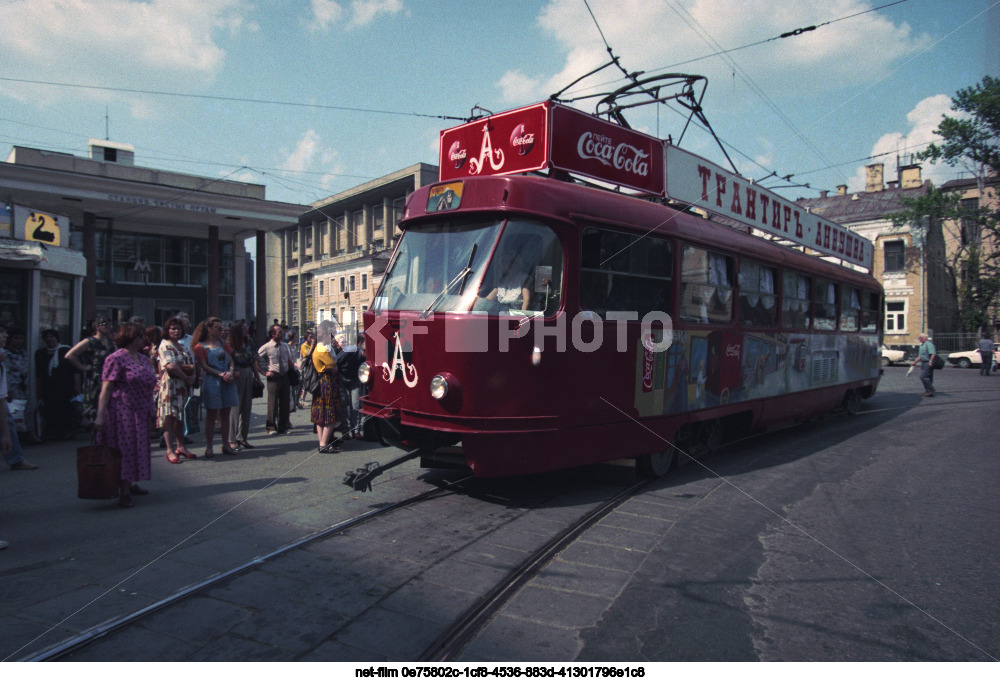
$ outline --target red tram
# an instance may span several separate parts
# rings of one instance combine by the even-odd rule
[[[378,421],[384,439],[420,457],[424,466],[464,465],[480,478],[531,473],[633,457],[642,475],[661,476],[677,463],[677,447],[691,453],[716,446],[725,430],[759,428],[806,419],[841,406],[854,411],[878,386],[882,288],[872,276],[848,265],[871,266],[872,244],[739,177],[660,141],[550,101],[476,121],[442,133],[440,182],[417,190],[408,200],[400,226],[403,232],[371,309],[365,313],[368,388],[362,413]],[[695,214],[692,205],[738,220],[743,230]],[[814,250],[819,256],[748,233],[751,228]],[[616,184],[618,191],[585,185],[567,173]],[[346,483],[362,489],[370,478],[363,469]]]

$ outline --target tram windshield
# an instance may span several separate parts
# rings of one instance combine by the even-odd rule
[[[372,310],[402,310],[431,312],[465,312],[507,315],[553,314],[559,307],[563,259],[562,248],[556,235],[550,228],[537,222],[513,219],[493,221],[467,222],[458,220],[414,226],[405,231],[373,304]]]

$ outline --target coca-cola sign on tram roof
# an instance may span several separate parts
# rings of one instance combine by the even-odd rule
[[[548,101],[482,118],[441,132],[439,174],[441,182],[478,176],[501,175],[556,169],[696,206],[853,264],[872,270],[874,253],[872,242],[833,222],[807,212],[804,208],[700,157],[665,143],[661,140],[609,122],[558,103]]]
[[[512,174],[555,168],[635,190],[659,195],[663,195],[663,149],[661,140],[621,127],[555,102],[544,102],[484,118],[441,132],[439,174],[442,181],[475,176]]]

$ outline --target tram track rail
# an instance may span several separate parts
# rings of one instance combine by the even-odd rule
[[[134,626],[139,626],[145,618],[196,597],[254,570],[262,568],[273,559],[291,554],[312,544],[359,528],[363,525],[419,503],[454,494],[463,480],[453,481],[388,505],[342,521],[277,548],[234,567],[187,586],[154,603],[95,625],[70,638],[18,658],[21,662],[35,662],[69,660],[92,645]],[[419,660],[442,661],[452,659],[473,641],[476,635],[509,600],[563,550],[582,534],[626,501],[636,495],[652,481],[643,479],[617,491],[609,498],[603,499],[537,548],[524,561],[510,569],[507,576],[476,601],[474,605],[449,625],[443,625],[442,633],[420,656]],[[546,497],[527,509],[526,513],[536,510],[566,492],[562,490],[553,497]],[[501,527],[484,534],[483,538]]]
[[[426,648],[418,661],[435,662],[448,662],[461,653],[489,621],[532,579],[563,550],[588,529],[647,487],[653,480],[642,480],[631,485],[584,515],[535,551],[499,583],[457,619],[439,638]]]
[[[642,479],[627,486],[587,511],[541,545],[449,625],[445,625],[439,635],[418,657],[418,661],[443,662],[456,659],[517,594],[565,549],[589,529],[630,499],[638,495],[654,481]],[[451,494],[462,481],[453,481],[444,486],[434,488],[337,523],[190,585],[150,605],[91,627],[71,638],[21,657],[18,661],[54,661],[68,658],[92,644],[151,615],[209,590],[227,581],[255,569],[280,556],[284,556],[315,542],[329,538],[418,503]],[[742,444],[773,433],[773,431],[751,434],[725,442],[720,449],[731,450]],[[856,417],[912,409],[915,404],[861,410]],[[968,406],[973,403],[995,402],[995,398],[980,398],[954,406]],[[928,406],[926,399],[920,406]],[[985,392],[980,390],[963,392]]]
[[[199,594],[230,579],[254,569],[275,558],[293,552],[310,544],[356,527],[362,524],[426,500],[445,495],[452,491],[445,487],[432,489],[391,504],[348,519],[311,534],[229,569],[187,586],[168,596],[141,609],[116,617],[87,629],[75,636],[43,649],[31,653],[17,660],[23,662],[40,662],[61,660],[101,639],[150,615]]]

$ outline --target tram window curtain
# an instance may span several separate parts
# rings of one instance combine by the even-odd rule
[[[782,303],[782,319],[781,324],[782,328],[804,330],[810,328],[811,310],[811,278],[796,272],[786,271],[783,278]]]
[[[840,331],[856,332],[859,327],[859,322],[861,307],[860,293],[858,289],[854,288],[845,288],[842,295],[840,321]]]
[[[745,260],[741,262],[739,279],[740,293],[739,321],[742,327],[774,327],[777,322],[777,314],[774,283],[775,277],[775,272],[772,268],[750,261]]]
[[[837,286],[833,282],[822,280],[816,282],[815,294],[814,327],[818,330],[835,330],[837,322]]]
[[[686,245],[682,252],[681,287],[681,308],[680,315],[683,322],[706,324],[728,324],[732,319],[732,297],[734,265],[731,257]]]

